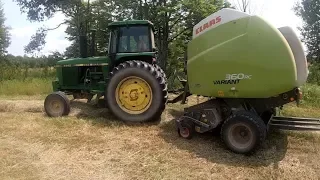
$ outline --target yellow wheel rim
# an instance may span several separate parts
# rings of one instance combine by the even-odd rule
[[[152,91],[150,85],[144,80],[138,77],[132,76],[131,76],[122,80],[118,85],[115,93],[116,101],[120,108],[124,111],[130,114],[140,114],[146,111],[147,111],[151,104],[152,100]]]

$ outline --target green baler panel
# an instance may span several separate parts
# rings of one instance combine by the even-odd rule
[[[256,16],[251,16],[228,22],[211,30],[192,40],[188,46],[188,61],[187,65],[189,86],[191,93],[201,95],[217,97],[234,98],[264,98],[274,96],[287,91],[293,89],[296,83],[297,77],[296,69],[293,55],[287,42],[280,32],[262,19]]]

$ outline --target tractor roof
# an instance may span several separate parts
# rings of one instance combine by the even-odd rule
[[[120,26],[135,25],[148,25],[153,27],[153,23],[147,20],[129,20],[125,21],[120,21],[109,23],[108,27],[109,25],[109,27]]]

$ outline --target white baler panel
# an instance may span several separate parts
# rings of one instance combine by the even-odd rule
[[[300,86],[304,84],[307,80],[308,75],[308,71],[307,62],[305,54],[303,50],[303,47],[299,39],[295,33],[292,28],[288,27],[280,27],[282,28],[278,28],[287,41],[291,49],[294,56],[295,61],[297,70],[297,86]]]
[[[196,25],[194,26],[193,31],[193,39],[210,30],[228,22],[243,18],[250,16],[249,14],[232,9],[226,8],[223,9],[211,15],[204,19]]]

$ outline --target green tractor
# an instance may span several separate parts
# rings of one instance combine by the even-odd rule
[[[104,96],[108,108],[120,119],[125,121],[142,122],[157,120],[165,108],[166,103],[185,102],[188,97],[193,94],[207,97],[208,101],[186,108],[183,116],[175,120],[177,131],[180,136],[187,139],[191,139],[194,133],[202,133],[219,130],[223,141],[229,149],[236,153],[250,153],[257,149],[266,138],[269,128],[274,128],[292,130],[320,130],[320,124],[318,119],[277,117],[276,109],[286,104],[300,101],[302,94],[299,87],[306,82],[308,75],[307,61],[300,41],[292,29],[288,27],[276,28],[260,17],[226,8],[212,14],[193,27],[193,39],[189,42],[185,60],[185,70],[187,79],[180,82],[184,85],[184,92],[172,100],[167,100],[167,79],[163,71],[156,63],[153,29],[152,24],[147,21],[136,21],[116,22],[110,24],[110,32],[109,55],[105,57],[83,57],[75,59],[64,60],[57,62],[57,80],[53,82],[54,92],[45,99],[45,107],[47,114],[54,117],[66,115],[70,112],[70,106],[68,100],[64,94],[72,94],[76,98],[86,98],[90,100],[93,95]]]
[[[167,101],[167,81],[163,70],[157,64],[154,37],[154,28],[152,22],[141,20],[134,21],[116,22],[109,24],[110,38],[108,56],[87,56],[85,47],[80,46],[81,52],[81,58],[68,59],[59,61],[56,66],[57,78],[53,83],[53,88],[54,92],[47,97],[44,104],[46,113],[51,117],[57,117],[69,115],[70,109],[70,104],[66,95],[71,95],[76,99],[86,99],[90,102],[95,95],[97,101],[103,96],[106,101],[106,105],[116,117],[124,121],[139,122],[144,122],[157,120],[161,115]],[[86,38],[81,36],[81,45],[85,44]]]

